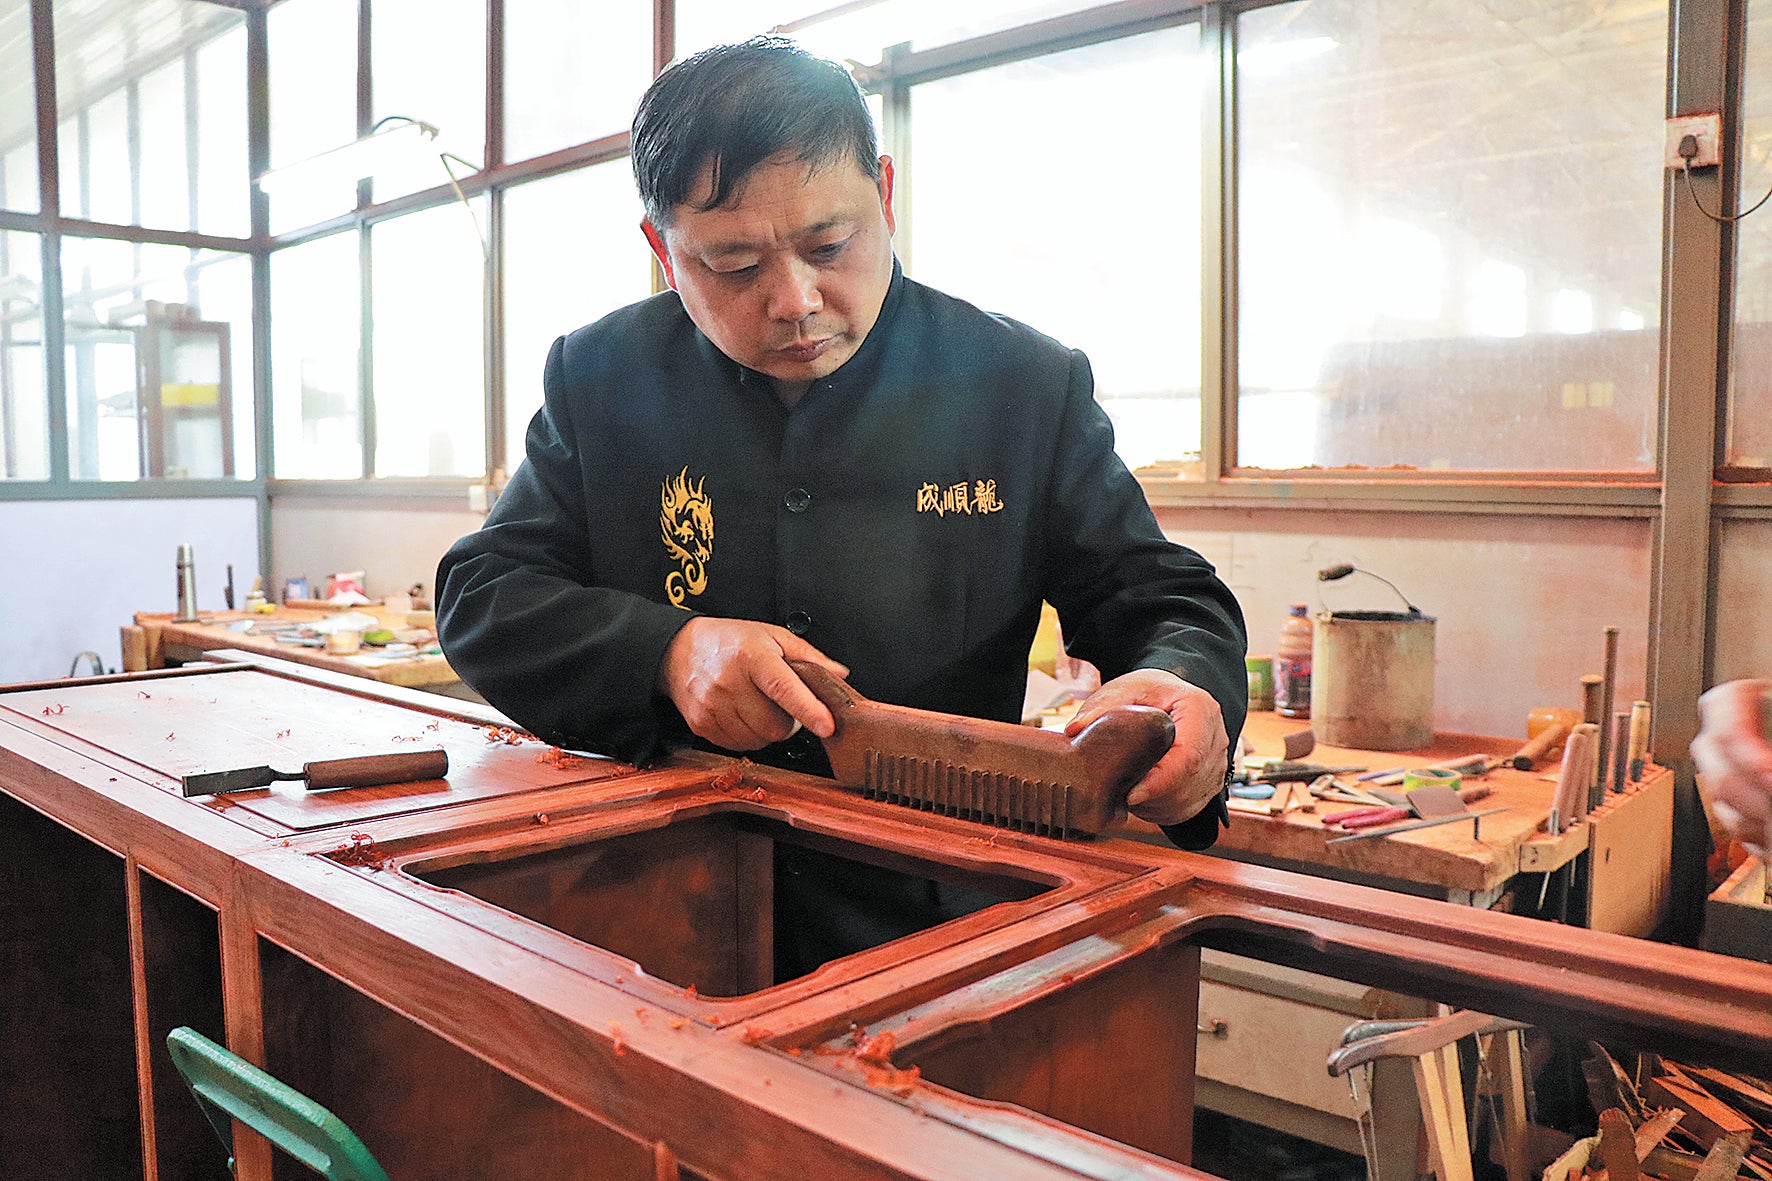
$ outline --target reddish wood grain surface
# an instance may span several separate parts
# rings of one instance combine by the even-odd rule
[[[360,743],[420,731],[435,715],[410,707],[388,714],[332,689],[291,694],[280,679],[250,672],[181,679],[174,711],[155,712],[160,682],[96,684],[0,693],[0,791],[97,857],[41,859],[12,896],[28,909],[118,889],[119,854],[203,905],[142,891],[127,992],[146,998],[150,1028],[223,1014],[230,1045],[334,1102],[398,1176],[574,1176],[557,1162],[596,1154],[608,1176],[654,1177],[677,1161],[687,1175],[772,1178],[1186,1177],[1198,948],[1206,945],[1545,1025],[1564,1035],[1606,1038],[1762,1075],[1772,1069],[1772,967],[1122,841],[1061,842],[875,804],[804,777],[694,756],[657,770],[601,778],[546,766],[457,719],[442,744],[475,748],[490,790],[374,814],[342,810],[316,828],[236,823],[229,810],[174,795],[162,725],[224,752],[243,742],[289,742],[259,730],[280,716]],[[1003,902],[779,982],[765,973],[766,845],[809,842],[929,880],[1016,881]],[[81,1057],[85,1020],[43,1009],[48,1042],[77,1052],[34,1055],[28,1068],[52,1074]],[[124,947],[128,916],[112,906],[53,946],[67,952],[86,931]],[[105,1077],[137,1078],[127,1016],[121,1048],[86,1047]],[[38,938],[19,911],[0,911],[4,944],[35,956]],[[267,1181],[269,1152],[246,1137],[240,1176]],[[0,1113],[0,1134],[31,1114]]]

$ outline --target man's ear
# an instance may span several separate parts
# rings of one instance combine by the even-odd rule
[[[666,283],[673,290],[677,289],[671,260],[661,232],[646,218],[639,225],[661,267]]]
[[[895,215],[893,207],[894,169],[892,158],[888,155],[880,155],[879,160],[880,169],[879,188],[883,210],[889,234],[896,232]]]

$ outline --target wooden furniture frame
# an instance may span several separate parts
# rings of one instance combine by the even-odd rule
[[[163,1059],[167,1030],[189,1024],[339,1114],[395,1177],[1043,1178],[1188,1177],[1199,947],[1216,947],[1592,1036],[1762,1072],[1772,1069],[1772,967],[1122,841],[1056,842],[862,800],[822,780],[697,756],[645,771],[553,751],[451,701],[293,670],[230,665],[0,689],[0,863],[7,875],[0,942],[27,969],[0,978],[8,1104],[0,1114],[0,1146],[48,1163],[41,1176],[223,1177],[212,1136]],[[1002,902],[776,983],[759,966],[767,887],[763,848],[806,843],[918,877],[997,886]],[[290,784],[228,798],[180,798],[178,774],[217,757],[256,763],[264,742],[358,748],[418,733],[452,751],[449,782],[307,794]],[[237,1129],[240,1178],[272,1177],[268,1145]],[[627,944],[619,951],[586,941],[575,897]]]

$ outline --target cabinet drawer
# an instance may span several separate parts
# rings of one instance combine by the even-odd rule
[[[1345,1012],[1321,1008],[1284,998],[1202,979],[1200,986],[1199,1026],[1208,1029],[1222,1021],[1222,1035],[1204,1032],[1198,1034],[1196,1070],[1200,1077],[1352,1120],[1366,1109],[1367,1096],[1362,1086],[1360,1103],[1354,1103],[1346,1078],[1331,1078],[1326,1069],[1327,1055],[1338,1045],[1342,1031],[1357,1018]]]

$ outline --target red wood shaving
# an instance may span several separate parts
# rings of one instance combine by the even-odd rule
[[[385,866],[386,858],[377,848],[373,838],[369,833],[355,832],[350,833],[349,843],[340,845],[331,852],[330,856],[341,864],[356,865],[378,871]]]
[[[65,711],[65,704],[57,704],[44,707],[42,713],[45,715],[59,715]]]
[[[276,733],[275,738],[279,740],[289,737],[292,731],[288,729],[286,729]]]
[[[729,791],[737,787],[747,772],[754,765],[747,759],[739,759],[717,774],[710,782],[709,786],[718,790]]]
[[[692,983],[684,988],[683,995],[688,999],[694,999],[698,997],[698,991],[696,986]]]
[[[772,1032],[766,1029],[759,1029],[746,1024],[741,1031],[740,1040],[747,1045],[755,1046],[773,1036]]]
[[[573,770],[593,761],[582,757],[570,754],[559,747],[550,746],[535,757],[535,762],[563,770]]]
[[[174,740],[176,736],[174,732],[168,732],[170,733],[166,736],[166,740],[169,741]]]
[[[626,1056],[627,1048],[620,1025],[612,1021],[609,1026],[612,1037],[612,1050],[616,1056]]]
[[[509,727],[499,726],[489,728],[487,734],[487,741],[497,743],[501,742],[510,745],[519,745],[529,740],[529,736],[522,731]]]
[[[534,822],[538,825],[546,825],[551,822],[551,818],[548,813],[537,813],[534,817]]]
[[[425,727],[425,731],[435,731],[440,729],[440,723],[435,721],[434,721]]]
[[[144,699],[151,699],[151,695],[144,690],[138,691],[138,696]]]
[[[687,1023],[687,1019],[675,1017],[669,1020],[669,1027],[673,1030],[681,1029]]]
[[[862,1065],[868,1085],[889,1090],[902,1096],[910,1093],[920,1078],[920,1068],[916,1066],[901,1069],[892,1064],[890,1057],[895,1047],[895,1037],[891,1031],[883,1031],[874,1037],[863,1041],[854,1049],[854,1058]]]

